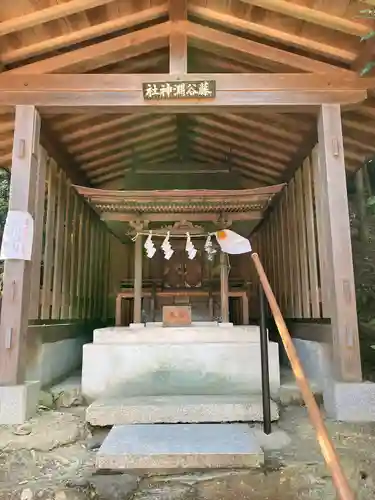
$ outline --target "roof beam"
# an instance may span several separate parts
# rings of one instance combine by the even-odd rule
[[[176,143],[169,143],[164,139],[163,144],[160,140],[160,149],[155,150],[156,144],[152,146],[148,145],[149,152],[139,154],[143,161],[151,158],[153,161],[158,160],[162,160],[171,159],[176,156]],[[92,185],[99,185],[111,180],[117,179],[122,177],[124,173],[123,168],[127,166],[131,166],[132,160],[122,163],[122,167],[120,164],[115,165],[111,165],[111,169],[105,169],[101,176],[96,178],[92,180]]]
[[[234,154],[231,159],[231,163],[234,169],[242,172],[246,171],[246,176],[257,182],[260,182],[264,184],[274,184],[280,181],[280,177],[276,178],[269,175],[263,171],[258,171],[256,164],[254,169],[252,162],[243,160],[243,158],[238,157]],[[223,158],[223,154],[213,146],[215,145],[208,143],[204,145],[194,144],[192,148],[193,149],[192,156],[198,159],[210,159],[216,161]]]
[[[330,14],[321,10],[311,8],[285,0],[240,0],[244,3],[252,5],[297,19],[330,29],[357,36],[364,36],[368,31],[368,26],[364,23],[354,21]]]
[[[11,48],[1,53],[0,60],[5,64],[13,63],[33,57],[65,47],[83,42],[111,33],[127,28],[131,28],[149,21],[157,19],[163,16],[167,13],[167,5],[160,5],[131,14],[127,13],[114,19],[79,30],[64,34],[53,38],[49,38],[36,43],[26,45],[15,49]]]
[[[233,35],[211,28],[193,23],[187,21],[187,34],[191,39],[201,41],[218,46],[225,50],[230,50],[265,60],[280,64],[282,66],[294,69],[303,72],[321,73],[334,72],[346,74],[350,74],[352,72],[326,63],[270,46],[257,42]]]
[[[158,115],[146,120],[138,121],[134,124],[126,127],[121,127],[115,130],[109,130],[103,133],[98,136],[94,134],[89,134],[92,136],[84,141],[80,141],[70,145],[69,149],[73,154],[78,155],[85,154],[85,152],[90,152],[97,150],[104,145],[112,144],[114,141],[117,146],[118,144],[118,140],[129,140],[135,138],[137,138],[140,133],[154,129],[160,130],[163,125],[174,125],[171,121],[170,115],[163,116]]]
[[[206,125],[209,129],[211,126],[213,130],[220,130],[230,136],[235,136],[239,138],[253,143],[260,148],[264,148],[265,154],[271,148],[279,149],[287,154],[294,150],[295,146],[291,141],[279,140],[268,136],[270,135],[263,135],[259,134],[253,130],[249,130],[244,127],[245,126],[239,127],[226,121],[224,115],[220,121],[211,117],[196,115],[192,115],[192,119],[200,124]]]
[[[29,28],[61,18],[69,16],[86,10],[113,2],[115,0],[70,0],[70,1],[55,5],[26,14],[3,21],[0,24],[0,36],[2,36]]]
[[[267,176],[274,181],[282,177],[283,171],[282,169],[275,169],[273,162],[263,158],[258,158],[255,154],[255,157],[248,152],[240,149],[233,148],[229,148],[215,137],[214,138],[210,136],[202,134],[201,136],[197,137],[195,141],[192,141],[191,146],[192,149],[200,148],[207,149],[212,149],[218,156],[222,157],[223,153],[226,158],[231,157],[232,161],[239,160],[244,165],[253,169],[255,174],[256,173]]]
[[[187,26],[182,21],[187,21],[187,0],[169,0],[169,16],[171,23],[170,42],[169,51],[170,49],[169,70],[170,74],[183,74],[187,73],[187,36],[185,27]]]
[[[130,151],[130,156],[134,156],[134,151],[138,152],[139,150],[144,149],[141,143],[144,143],[148,146],[157,141],[169,141],[176,142],[175,135],[175,127],[168,126],[159,130],[143,134],[124,143],[120,145],[116,145],[106,148],[100,150],[96,150],[91,154],[80,155],[80,160],[84,163],[83,168],[85,171],[89,171],[97,173],[101,171],[102,167],[113,160],[123,159],[125,155],[126,151]]]
[[[180,221],[183,222],[187,220],[189,221],[206,222],[218,222],[220,219],[220,214],[210,213],[196,214],[198,213],[142,213],[142,219],[152,222],[176,222]],[[262,210],[253,210],[249,212],[238,213],[234,212],[227,212],[226,217],[233,221],[243,221],[258,220],[262,218]],[[100,216],[102,220],[111,221],[117,221],[130,222],[135,220],[135,213],[104,212],[102,212]]]
[[[2,75],[9,74],[19,75],[22,74],[40,74],[61,72],[61,73],[78,70],[81,72],[93,70],[98,67],[107,65],[113,63],[113,56],[115,53],[118,61],[119,57],[123,60],[138,56],[143,53],[158,49],[167,45],[170,32],[170,23],[166,22],[157,25],[111,39],[56,56],[11,70],[2,73]]]
[[[216,81],[216,96],[214,100],[203,99],[198,103],[187,100],[164,100],[157,102],[143,100],[142,86],[143,82],[165,82],[166,74],[99,75],[81,75],[73,74],[61,75],[17,75],[7,72],[0,75],[0,106],[12,106],[20,104],[31,104],[40,107],[41,111],[52,113],[68,113],[73,110],[87,111],[100,113],[104,111],[111,113],[133,112],[156,113],[197,112],[204,113],[211,112],[220,113],[229,109],[244,112],[243,106],[248,106],[247,112],[257,112],[261,107],[265,112],[276,111],[280,112],[287,111],[302,113],[314,111],[323,103],[339,103],[343,106],[357,104],[366,98],[366,89],[375,86],[373,79],[363,79],[350,75],[346,76],[339,73],[321,74],[200,74],[174,75],[174,79],[180,78],[185,81],[206,79]],[[161,26],[156,26],[157,30],[161,31]]]
[[[335,60],[350,63],[354,61],[356,57],[356,52],[320,42],[319,41],[277,29],[271,27],[263,24],[253,22],[247,19],[243,19],[229,14],[202,6],[194,4],[189,7],[189,12],[204,20],[217,23],[225,27],[238,30],[253,35],[264,37],[269,40],[279,42],[285,45],[307,50],[325,57],[329,57]]]

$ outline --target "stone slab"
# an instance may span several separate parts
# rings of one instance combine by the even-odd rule
[[[0,386],[0,425],[11,425],[22,424],[27,420],[36,414],[38,407],[40,387],[40,381],[28,381],[24,385],[8,386]]]
[[[260,344],[255,342],[220,342],[173,343],[173,334],[169,343],[119,344],[112,343],[104,344],[86,344],[83,349],[82,384],[83,396],[90,402],[105,396],[198,395],[207,395],[248,394],[261,392]],[[270,385],[272,394],[277,394],[280,386],[279,359],[278,343],[269,342]]]
[[[165,328],[161,324],[157,324],[152,328],[148,326],[140,325],[130,325],[130,327],[108,327],[94,330],[93,341],[94,344],[142,344],[185,343],[189,344],[194,343],[217,343],[228,342],[226,343],[241,342],[246,343],[250,342],[259,343],[260,339],[259,326],[231,326],[227,324],[218,324],[209,323],[204,326],[197,326],[193,325],[189,327],[171,327]]]
[[[338,421],[349,422],[375,422],[375,384],[370,382],[358,383],[345,383],[332,381],[326,384],[323,394],[324,406],[328,417]]]
[[[245,424],[172,424],[160,425],[156,424],[146,425],[126,425],[113,427],[101,447],[96,457],[96,469],[123,470],[135,469],[167,470],[219,468],[247,468],[260,466],[263,461],[263,453],[251,429]]]
[[[245,396],[228,395],[224,396],[210,396],[158,396],[123,398],[116,397],[97,400],[86,409],[86,419],[92,426],[107,426],[129,424],[166,423],[193,423],[216,422],[263,422],[263,413],[261,395]],[[273,420],[277,420],[279,416],[278,405],[271,400],[271,412]]]

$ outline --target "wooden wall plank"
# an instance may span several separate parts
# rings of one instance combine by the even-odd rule
[[[65,225],[64,238],[63,259],[62,282],[62,291],[61,318],[64,319],[69,317],[69,303],[72,299],[69,294],[70,282],[70,266],[73,250],[73,245],[72,241],[73,233],[72,221],[73,213],[73,194],[70,181],[67,178],[65,187],[66,191],[65,200],[66,200],[65,211]]]
[[[296,211],[298,228],[299,240],[300,271],[301,277],[301,290],[302,312],[303,318],[311,318],[310,299],[310,288],[308,268],[308,255],[306,229],[306,217],[304,203],[305,193],[302,178],[302,166],[296,172],[295,176],[296,184]]]
[[[57,166],[55,161],[51,159],[48,164],[48,173],[47,209],[45,233],[45,240],[43,260],[43,275],[42,294],[41,315],[41,319],[50,319],[51,315],[51,297],[53,272],[54,250],[54,230],[56,214],[57,181]]]
[[[296,311],[296,294],[295,271],[295,260],[293,240],[292,225],[292,218],[291,211],[292,213],[291,197],[290,186],[287,186],[285,193],[286,200],[285,223],[285,228],[287,232],[288,236],[287,241],[288,267],[290,288],[290,316],[291,318],[295,317]]]
[[[325,104],[321,106],[318,123],[318,152],[319,158],[315,184],[318,188],[317,195],[319,210],[317,214],[318,219],[319,239],[320,258],[324,272],[321,275],[321,286],[323,293],[324,311],[331,320],[332,329],[334,368],[336,377],[345,381],[358,381],[362,379],[355,290],[348,206],[344,152],[341,121],[341,112],[340,105]]]
[[[311,163],[310,158],[307,158],[303,165],[303,176],[304,198],[306,221],[307,244],[310,287],[310,294],[312,318],[321,318],[320,303],[319,283],[318,274],[318,260],[316,240],[315,220],[315,216],[313,192],[313,181],[311,171]]]
[[[76,311],[77,295],[78,265],[79,257],[78,250],[80,226],[80,220],[81,216],[80,209],[82,206],[79,202],[77,193],[72,193],[73,201],[72,224],[72,233],[71,254],[69,276],[69,297],[70,295],[69,304],[69,319],[73,319]]]
[[[290,182],[291,206],[291,234],[293,241],[293,253],[294,257],[292,265],[293,265],[293,273],[295,285],[295,305],[294,318],[301,318],[302,316],[301,284],[301,276],[300,253],[300,241],[298,229],[298,220],[299,214],[297,213],[296,202],[296,190],[295,177]]]
[[[0,329],[0,385],[15,385],[24,383],[26,364],[26,339],[30,300],[31,262],[18,260],[6,260],[4,266],[3,290]],[[40,130],[40,118],[35,106],[16,106],[14,141],[12,157],[12,170],[9,209],[32,213],[35,205],[35,185],[37,177]]]
[[[102,319],[107,321],[108,317],[108,309],[109,293],[110,267],[109,263],[110,257],[110,241],[112,237],[106,230],[104,237],[104,250],[103,273],[104,278],[103,287],[103,292],[102,315]]]
[[[64,221],[65,215],[65,201],[66,179],[64,172],[59,168],[58,177],[58,189],[56,213],[55,238],[54,236],[55,246],[53,272],[52,304],[51,317],[53,319],[59,319],[62,300],[62,277],[63,265],[62,267],[64,244],[64,235],[65,225]]]
[[[92,229],[91,225],[90,216],[90,211],[89,207],[85,203],[84,210],[84,228],[83,235],[84,241],[83,252],[80,264],[82,267],[82,285],[80,303],[80,318],[87,318],[87,310],[89,294],[89,284],[90,262],[91,251],[90,250],[90,241]]]
[[[38,319],[39,315],[41,290],[41,271],[43,248],[43,234],[45,218],[45,207],[46,183],[47,153],[40,145],[39,147],[38,162],[35,195],[35,207],[33,212],[34,218],[34,241],[32,261],[31,280],[30,305],[29,308],[29,319]]]
[[[97,230],[96,219],[92,213],[90,213],[90,232],[89,255],[88,254],[89,260],[87,264],[88,270],[87,298],[86,304],[86,308],[85,317],[92,317],[93,312],[94,290],[94,286],[95,274],[97,273],[96,264],[96,249],[95,247]]]
[[[86,206],[79,197],[78,199],[79,207],[79,216],[78,239],[78,251],[77,264],[78,268],[77,270],[76,293],[76,302],[74,310],[74,318],[76,319],[81,318],[82,304],[83,281],[84,269],[84,262],[81,260],[86,258],[83,252],[85,247],[85,239],[86,220],[85,216],[86,212]]]

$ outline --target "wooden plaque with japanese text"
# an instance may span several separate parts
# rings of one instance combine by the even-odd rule
[[[186,99],[200,99],[215,98],[216,94],[216,82],[213,80],[204,80],[200,81],[186,81],[164,82],[149,82],[143,83],[143,96],[145,100],[163,100]]]
[[[163,306],[163,326],[168,327],[191,326],[191,306]]]

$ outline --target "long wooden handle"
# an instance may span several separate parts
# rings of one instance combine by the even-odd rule
[[[311,422],[315,429],[320,447],[326,463],[331,472],[334,485],[338,493],[340,500],[355,500],[355,496],[349,485],[332,442],[330,439],[321,413],[304,372],[296,350],[289,332],[265,272],[263,266],[257,253],[252,253],[251,256],[254,263],[267,299],[291,366],[306,405]]]

